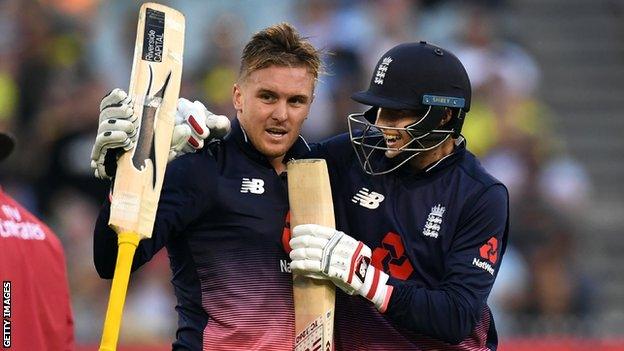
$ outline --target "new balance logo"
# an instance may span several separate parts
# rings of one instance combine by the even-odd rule
[[[351,200],[351,201],[369,209],[374,209],[378,208],[380,204],[385,198],[385,196],[379,193],[372,191],[366,188],[363,188],[356,193]]]
[[[246,178],[242,178],[242,183],[240,192],[243,193],[247,193],[260,194],[264,193],[264,182],[262,179],[250,178],[252,179]]]

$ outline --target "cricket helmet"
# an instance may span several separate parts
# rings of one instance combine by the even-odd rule
[[[406,43],[394,47],[382,55],[375,68],[368,90],[353,94],[351,99],[371,107],[367,112],[348,115],[348,119],[351,141],[362,166],[367,173],[375,175],[388,173],[396,169],[418,154],[435,148],[451,137],[459,138],[465,114],[470,109],[471,93],[470,81],[465,69],[457,57],[445,49],[421,41],[417,43]],[[379,108],[412,111],[416,119],[414,123],[402,128],[393,128],[375,125]],[[405,130],[412,139],[400,148],[396,149],[387,147],[383,135],[383,129]],[[401,151],[400,157],[389,160],[379,157],[389,150]],[[439,125],[449,109],[452,117],[446,124]],[[376,170],[376,164],[383,164],[384,170]]]

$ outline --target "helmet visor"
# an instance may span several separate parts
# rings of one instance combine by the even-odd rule
[[[363,113],[352,114],[348,116],[348,123],[351,142],[362,167],[367,174],[378,175],[389,173],[397,169],[422,152],[431,150],[439,146],[451,136],[452,130],[428,130],[419,128],[420,124],[428,118],[431,108],[418,121],[406,127],[391,127],[378,125],[370,122]],[[398,132],[405,132],[410,138],[407,142],[397,147],[388,146],[385,135],[392,135]],[[397,156],[390,158],[385,156],[390,151]]]

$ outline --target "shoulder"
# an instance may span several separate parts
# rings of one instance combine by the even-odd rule
[[[204,148],[194,153],[188,153],[170,162],[167,167],[165,175],[165,185],[170,184],[184,184],[190,186],[201,186],[201,182],[210,180],[216,176],[217,160],[210,148]]]
[[[482,165],[475,155],[470,152],[471,151],[465,150],[465,155],[461,162],[460,161],[459,167],[463,173],[472,179],[476,183],[481,185],[485,188],[495,185],[500,185],[505,188],[504,184],[499,180],[490,174]]]
[[[464,207],[468,212],[472,212],[476,211],[480,208],[487,208],[489,212],[496,212],[500,211],[501,215],[507,212],[509,195],[506,186],[499,180],[493,176],[484,168],[476,157],[466,149],[465,154],[458,166],[462,181],[461,187],[466,190],[466,200]]]
[[[311,149],[309,157],[328,158],[339,159],[343,159],[349,157],[352,153],[352,149],[349,134],[347,133],[343,133],[330,138],[320,142],[316,143],[310,145]]]

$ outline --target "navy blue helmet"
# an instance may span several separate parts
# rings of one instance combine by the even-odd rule
[[[356,101],[372,107],[364,113],[353,114],[348,117],[351,140],[365,171],[371,174],[383,174],[393,171],[421,152],[436,148],[449,138],[459,138],[465,115],[470,108],[471,96],[471,88],[469,79],[465,69],[457,57],[445,49],[421,41],[417,43],[406,43],[394,47],[382,55],[375,68],[368,90],[353,94],[352,98]],[[413,115],[418,117],[414,123],[402,128],[393,128],[375,125],[379,108],[402,111],[410,111]],[[412,139],[407,143],[398,149],[389,148],[385,143],[383,135],[384,129],[405,130]],[[389,150],[400,151],[402,156],[394,160],[385,160],[379,156],[379,151],[385,152]],[[446,124],[439,125],[450,109],[452,117]],[[382,163],[384,171],[375,170]]]

